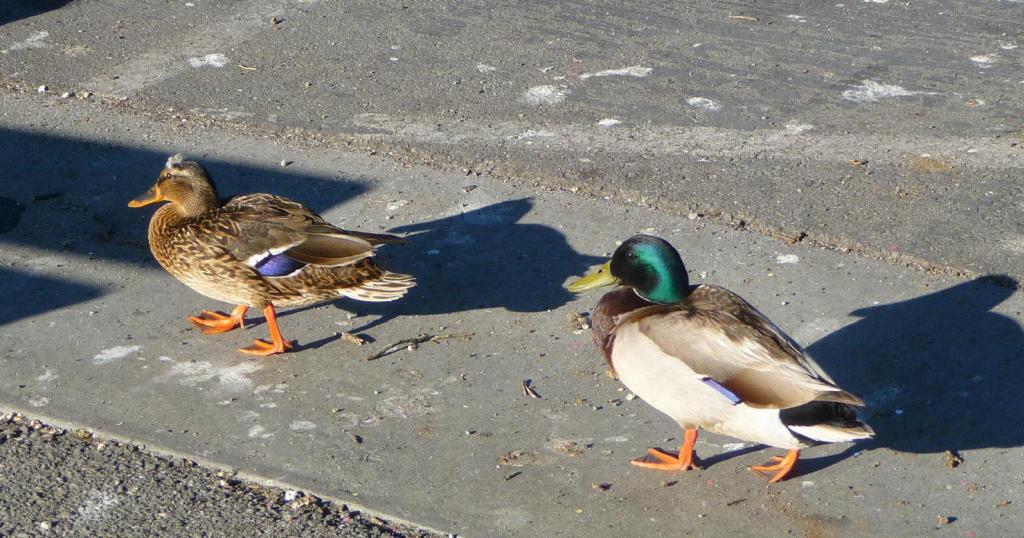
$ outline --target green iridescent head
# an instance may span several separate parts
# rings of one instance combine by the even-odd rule
[[[637,235],[622,243],[616,250],[611,260],[600,268],[569,285],[569,290],[576,292],[600,286],[616,284],[632,287],[641,297],[652,302],[665,304],[681,302],[689,292],[689,283],[686,269],[677,250],[665,240],[654,236],[644,235]]]

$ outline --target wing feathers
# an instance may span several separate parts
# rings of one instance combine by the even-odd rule
[[[373,248],[368,242],[351,236],[314,234],[316,235],[307,235],[304,241],[285,251],[286,256],[309,264],[333,267],[350,264],[362,259],[373,255]]]
[[[724,288],[700,285],[683,303],[675,305],[658,305],[639,309],[618,319],[616,324],[637,323],[641,332],[666,353],[683,362],[698,375],[709,377],[717,381],[741,398],[744,404],[758,408],[788,408],[816,400],[834,401],[854,405],[864,405],[860,399],[836,386],[831,378],[797,344],[746,301]]]

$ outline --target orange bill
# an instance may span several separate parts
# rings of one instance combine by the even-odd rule
[[[128,203],[129,207],[137,208],[166,200],[165,199],[156,186],[154,186],[139,196],[133,199]]]

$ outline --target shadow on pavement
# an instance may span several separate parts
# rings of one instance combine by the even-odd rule
[[[1018,283],[1006,276],[980,278],[907,301],[864,308],[851,314],[863,318],[817,341],[806,349],[843,385],[865,399],[867,406],[864,416],[878,434],[872,444],[906,452],[927,453],[1024,445],[1024,407],[1020,403],[1020,387],[1024,386],[1024,332],[1015,320],[990,310],[1014,294]]]
[[[391,232],[411,234],[406,244],[389,247],[381,263],[391,270],[416,275],[418,284],[405,299],[394,303],[345,303],[343,307],[365,314],[380,314],[382,318],[358,330],[364,330],[396,315],[426,315],[454,313],[479,309],[500,308],[515,312],[539,312],[560,307],[574,298],[562,285],[569,276],[581,274],[604,258],[579,254],[568,243],[562,233],[549,226],[519,222],[534,206],[530,198],[505,201],[432,221],[394,228]]]
[[[72,1],[70,0],[4,0],[2,9],[0,9],[0,26],[21,19],[27,18],[62,7]]]

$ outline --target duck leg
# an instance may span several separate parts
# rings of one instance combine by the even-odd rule
[[[670,471],[686,471],[692,469],[700,469],[694,453],[694,449],[698,434],[698,428],[687,428],[684,433],[684,441],[677,456],[672,455],[657,448],[648,449],[648,455],[658,461],[649,461],[645,458],[634,459],[630,463],[642,467]]]
[[[226,315],[219,312],[205,310],[201,312],[199,316],[191,316],[188,318],[195,326],[200,328],[204,334],[213,334],[226,332],[234,329],[240,327],[244,328],[244,317],[249,307],[245,305],[238,305],[232,311],[230,315]]]
[[[777,463],[750,467],[750,469],[764,476],[769,479],[769,483],[775,483],[781,481],[793,468],[799,456],[799,449],[790,449],[785,457],[773,456],[769,460]]]
[[[261,339],[255,340],[252,346],[239,349],[240,352],[252,355],[261,356],[267,356],[278,353],[281,353],[291,349],[293,344],[283,338],[277,323],[275,310],[272,304],[268,304],[263,310],[269,328],[271,339],[271,343]]]

